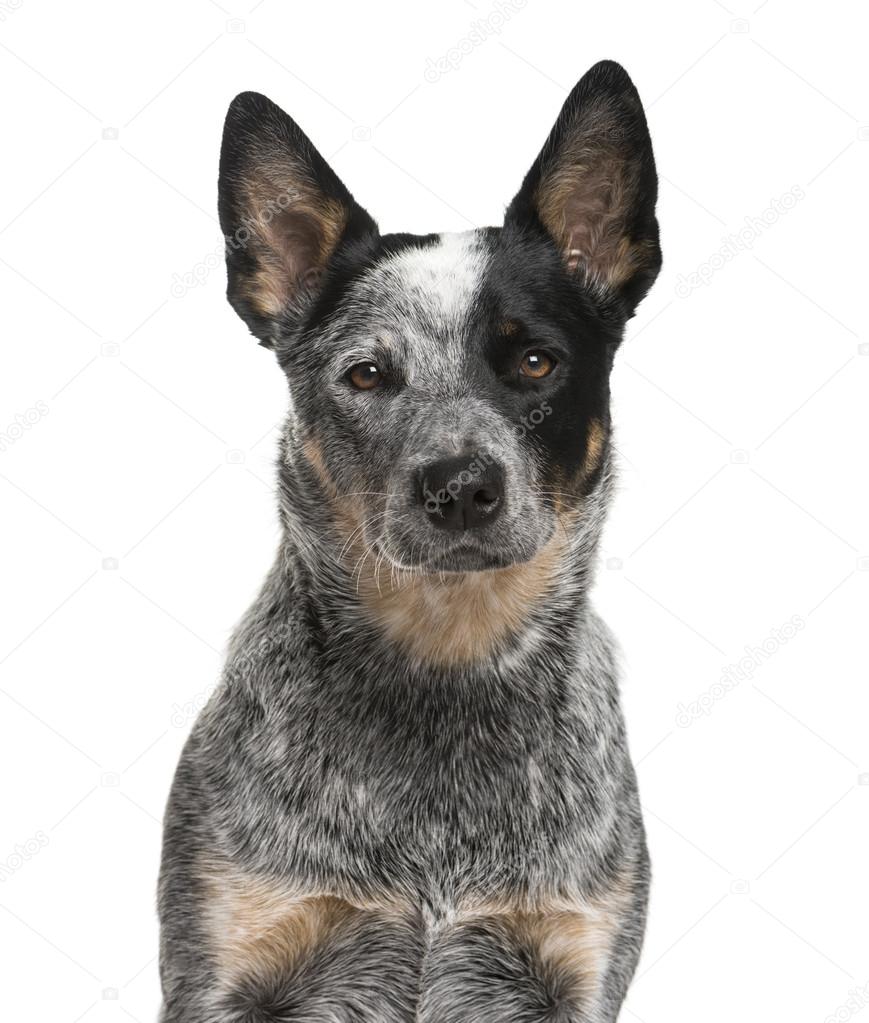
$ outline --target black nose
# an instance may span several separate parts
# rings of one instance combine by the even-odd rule
[[[448,530],[458,531],[483,526],[497,518],[504,503],[504,487],[503,470],[498,463],[484,455],[464,455],[438,461],[427,466],[421,474],[419,498],[433,525]]]

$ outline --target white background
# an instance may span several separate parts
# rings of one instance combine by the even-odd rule
[[[598,58],[616,58],[628,68],[646,103],[660,174],[664,272],[630,327],[612,379],[622,486],[607,532],[596,599],[624,646],[624,699],[656,873],[646,949],[622,1019],[647,1023],[869,1018],[869,943],[866,932],[869,798],[865,643],[869,557],[865,439],[869,348],[864,307],[869,140],[865,13],[858,4],[745,0],[605,4],[520,0],[500,28],[489,1],[288,5],[277,0],[120,3],[0,0],[3,142],[0,237],[3,338],[0,404],[2,606],[0,610],[0,936],[4,1020],[153,1021],[159,1001],[154,900],[162,811],[176,760],[197,708],[217,676],[227,634],[258,588],[278,539],[272,469],[285,398],[284,377],[226,305],[215,190],[221,123],[231,96],[245,88],[266,92],[297,119],[384,230],[456,230],[499,221],[575,79]],[[723,694],[718,680],[745,656],[743,681]],[[448,54],[456,67],[428,82],[427,62]],[[723,240],[745,228],[744,247],[723,262]],[[787,642],[770,638],[796,615],[802,626]],[[475,24],[491,34],[476,47],[465,43]]]

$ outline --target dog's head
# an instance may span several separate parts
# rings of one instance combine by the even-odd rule
[[[396,567],[425,572],[469,572],[524,563],[537,555],[557,531],[560,516],[578,512],[604,472],[609,436],[609,372],[625,323],[657,275],[661,261],[655,212],[657,184],[651,145],[639,95],[622,67],[607,61],[592,68],[574,88],[538,158],[507,210],[503,226],[454,235],[383,235],[292,120],[266,98],[249,92],[236,98],[227,115],[220,168],[220,220],[226,239],[230,302],[262,344],[274,349],[290,383],[296,451],[320,500],[357,528],[365,547]]]

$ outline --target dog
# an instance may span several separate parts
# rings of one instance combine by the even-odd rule
[[[660,271],[656,170],[638,91],[620,65],[602,61],[578,81],[499,227],[454,234],[382,234],[295,123],[266,97],[244,92],[228,108],[220,160],[219,215],[226,242],[229,302],[287,375],[291,406],[277,462],[282,542],[261,592],[231,638],[223,678],[193,728],[178,766],[166,813],[159,894],[163,1023],[603,1023],[616,1019],[638,959],[644,931],[650,872],[635,778],[619,704],[614,642],[588,602],[598,543],[613,485],[609,375],[625,325]]]

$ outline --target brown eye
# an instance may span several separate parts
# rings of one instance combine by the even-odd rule
[[[378,386],[382,380],[382,375],[375,364],[368,362],[363,362],[352,367],[347,374],[348,378],[353,386],[360,390],[371,390]]]
[[[521,375],[534,379],[541,379],[549,375],[555,367],[555,360],[545,352],[533,350],[525,354],[520,364],[519,371]]]

